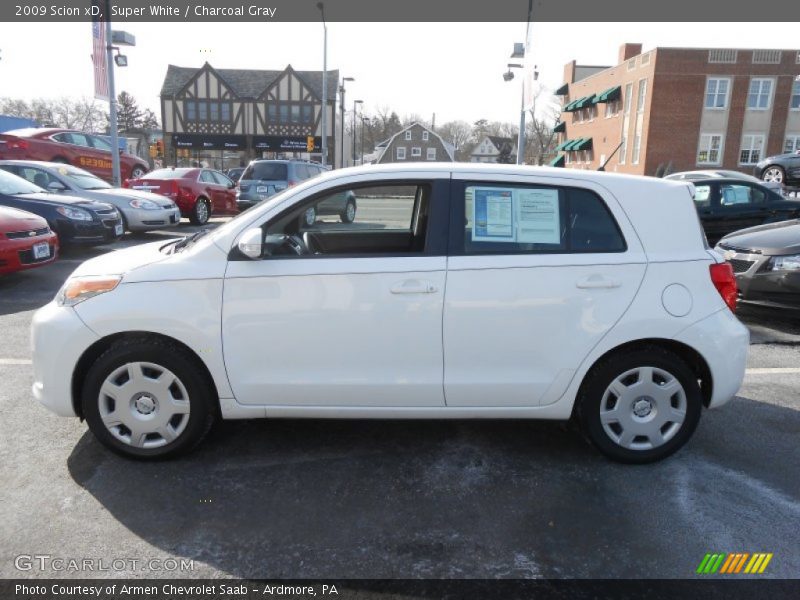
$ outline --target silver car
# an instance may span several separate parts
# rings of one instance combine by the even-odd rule
[[[177,225],[181,218],[179,209],[173,201],[160,195],[142,191],[112,187],[109,183],[82,169],[66,164],[36,161],[16,160],[0,160],[0,168],[25,179],[53,193],[65,194],[114,205],[121,213],[125,230],[136,232],[158,229]]]

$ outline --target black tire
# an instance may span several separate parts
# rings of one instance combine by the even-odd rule
[[[138,337],[117,341],[97,359],[90,369],[86,377],[81,399],[83,414],[91,431],[102,444],[120,455],[138,459],[154,459],[174,457],[187,452],[196,446],[205,436],[215,422],[218,412],[218,400],[213,392],[214,386],[208,375],[197,363],[197,359],[180,346],[161,339]],[[136,447],[115,437],[103,422],[100,412],[100,390],[107,377],[121,367],[132,362],[147,362],[168,369],[179,379],[188,393],[189,412],[188,422],[174,440],[162,446],[151,448]]]
[[[196,201],[190,216],[190,222],[195,225],[205,225],[210,218],[211,210],[210,204],[207,199],[200,197]]]
[[[762,171],[761,179],[765,181],[773,181],[782,184],[782,185],[786,183],[786,174],[784,168],[778,165],[770,165]]]
[[[658,346],[648,346],[614,354],[600,362],[591,369],[581,387],[576,403],[576,414],[583,433],[595,447],[608,457],[619,462],[638,464],[653,462],[666,458],[678,450],[690,439],[698,424],[702,406],[702,396],[697,376],[680,356]],[[682,387],[683,395],[672,396],[667,402],[685,402],[684,407],[685,416],[682,422],[666,441],[656,447],[632,449],[624,447],[619,440],[611,438],[615,424],[621,431],[625,431],[621,423],[611,423],[608,427],[613,429],[608,433],[601,419],[601,406],[608,408],[603,402],[611,402],[614,409],[621,399],[616,399],[612,392],[606,399],[606,393],[612,383],[619,377],[633,370],[651,367],[673,376]],[[657,403],[651,419],[649,414],[643,419],[650,419],[657,424],[659,405],[652,397],[642,396],[645,403]],[[633,420],[643,418],[628,414],[626,422],[632,422],[631,428],[633,432],[642,423]],[[663,425],[669,434],[673,425],[668,422]],[[653,444],[650,439],[640,441],[638,445]],[[627,402],[623,407],[632,413],[634,404],[628,408]],[[633,439],[645,437],[637,435]]]
[[[303,211],[300,216],[300,224],[301,228],[308,228],[313,227],[316,221],[317,214],[315,207],[310,207]]]
[[[345,210],[341,213],[340,218],[343,223],[349,224],[353,222],[355,218],[357,208],[354,200],[349,199],[346,204]]]

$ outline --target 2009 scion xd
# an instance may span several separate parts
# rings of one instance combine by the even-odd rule
[[[36,398],[59,415],[84,417],[98,440],[117,452],[142,459],[173,455],[196,446],[217,418],[576,418],[593,444],[609,457],[626,462],[649,462],[670,455],[690,439],[703,409],[728,403],[742,382],[749,338],[746,328],[733,315],[737,289],[731,267],[706,245],[694,208],[691,183],[601,173],[500,165],[411,164],[335,170],[285,191],[205,235],[125,249],[86,261],[70,276],[54,300],[35,314],[32,335]],[[359,197],[359,211],[351,224],[334,217],[308,225],[303,214],[311,207],[345,191]]]

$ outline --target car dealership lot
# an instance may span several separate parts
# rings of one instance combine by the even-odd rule
[[[751,329],[753,342],[744,386],[731,405],[703,413],[697,433],[684,450],[664,462],[638,467],[613,464],[591,449],[570,425],[519,421],[232,421],[220,423],[207,441],[188,457],[169,462],[137,463],[109,454],[77,420],[56,418],[31,398],[28,331],[33,310],[50,300],[66,276],[86,258],[117,248],[196,231],[185,225],[178,230],[127,237],[112,247],[68,250],[55,264],[0,280],[0,330],[4,341],[0,355],[0,471],[4,484],[0,497],[0,576],[94,576],[98,573],[16,570],[15,556],[36,554],[71,559],[138,559],[115,574],[176,577],[175,571],[142,570],[141,561],[173,557],[194,559],[194,570],[180,576],[315,577],[690,577],[706,552],[774,552],[766,575],[788,577],[800,572],[795,540],[800,521],[800,475],[796,458],[800,413],[800,319],[765,311],[742,310],[740,314]]]

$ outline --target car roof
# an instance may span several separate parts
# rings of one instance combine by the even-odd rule
[[[4,132],[2,133],[6,135],[12,135],[18,137],[32,137],[36,135],[47,134],[59,132],[70,132],[75,131],[78,133],[84,133],[79,131],[59,128],[23,128]]]
[[[23,166],[38,167],[56,170],[63,167],[68,167],[82,171],[94,176],[94,175],[85,170],[70,164],[59,163],[55,162],[30,160],[20,160],[17,159],[13,160],[0,160],[0,165],[10,165]]]

